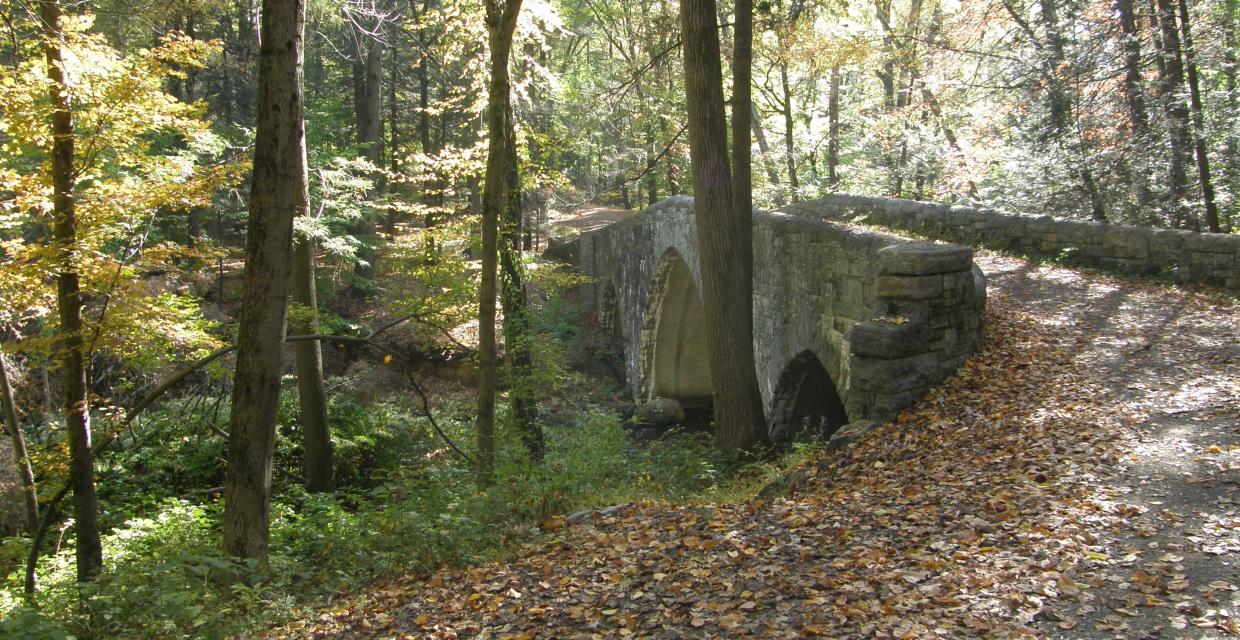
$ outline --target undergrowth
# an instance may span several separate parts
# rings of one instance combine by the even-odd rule
[[[388,404],[361,405],[337,398],[331,406],[340,490],[334,494],[307,494],[295,479],[301,465],[295,391],[284,396],[277,443],[270,566],[262,580],[249,584],[243,579],[252,569],[224,556],[219,549],[225,441],[220,430],[227,415],[187,417],[176,402],[149,416],[108,460],[100,483],[103,511],[111,532],[104,538],[105,573],[80,592],[75,581],[71,530],[39,566],[39,590],[33,603],[23,598],[20,568],[7,575],[0,596],[0,638],[226,638],[301,615],[324,599],[362,586],[384,575],[426,573],[446,564],[482,562],[539,535],[538,523],[555,514],[636,501],[720,501],[750,496],[783,462],[739,464],[714,452],[708,434],[671,433],[649,445],[634,444],[615,415],[602,412],[582,413],[574,426],[547,428],[548,452],[544,464],[531,465],[511,429],[502,429],[495,486],[479,491],[470,468],[435,436],[425,419]],[[472,428],[467,407],[440,411],[440,425],[468,451]],[[3,546],[9,554],[23,553],[25,540],[15,538]]]

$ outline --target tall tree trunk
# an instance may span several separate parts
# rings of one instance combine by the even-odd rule
[[[1057,139],[1065,135],[1068,131],[1071,115],[1071,98],[1064,88],[1061,73],[1067,61],[1065,39],[1059,24],[1057,0],[1039,0],[1040,13],[1045,34],[1043,72],[1047,82],[1047,105],[1051,127]]]
[[[1181,34],[1183,38],[1183,51],[1188,83],[1193,123],[1193,138],[1198,174],[1203,200],[1207,230],[1216,233],[1220,231],[1219,218],[1211,176],[1205,133],[1204,110],[1201,97],[1195,49],[1191,33],[1190,22],[1191,18],[1187,6],[1186,0],[1178,0]]]
[[[307,489],[312,492],[326,492],[334,490],[334,462],[323,370],[320,341],[301,341],[294,344],[300,410],[303,435],[304,472]],[[294,333],[300,335],[319,334],[315,269],[315,247],[312,237],[305,236],[294,239],[291,300],[301,307],[290,324]],[[298,215],[308,215],[308,204],[298,204]]]
[[[733,91],[731,107],[732,159],[732,203],[735,208],[734,219],[738,221],[749,221],[752,217],[752,55],[753,23],[751,0],[735,0],[732,69]],[[752,224],[737,222],[736,244],[741,253],[736,259],[752,264]],[[752,308],[752,297],[746,300]]]
[[[828,102],[828,148],[827,152],[828,168],[828,188],[833,192],[839,191],[839,180],[837,172],[839,161],[839,104],[841,77],[841,69],[838,64],[831,67],[830,86]]]
[[[508,131],[511,87],[508,67],[514,31],[522,0],[485,0],[486,18],[490,51],[490,79],[488,90],[487,123],[488,151],[482,209],[481,235],[482,243],[479,315],[479,369],[477,435],[478,475],[479,485],[488,486],[494,479],[494,426],[497,371],[495,334],[499,221],[509,203],[511,175],[507,166],[510,160],[506,147],[511,135]]]
[[[366,78],[365,59],[366,51],[362,33],[353,35],[358,39],[354,58],[350,63],[350,73],[354,112],[354,129],[358,146],[363,149],[363,158],[367,155],[366,150],[366,134],[367,126],[365,122],[365,116],[367,112],[366,103]]]
[[[753,20],[751,0],[735,0],[732,68],[733,92],[731,108],[732,158],[732,205],[734,209],[732,216],[735,226],[735,254],[732,260],[748,266],[749,277],[752,281],[753,245],[752,219],[753,211],[752,178],[752,90]],[[752,326],[752,293],[734,302],[743,302]]]
[[[361,139],[366,159],[377,167],[382,167],[382,159],[384,151],[382,109],[383,61],[384,45],[378,34],[367,37],[364,73],[364,92]]]
[[[514,423],[531,460],[539,463],[543,459],[545,446],[542,430],[537,420],[537,401],[533,378],[533,352],[531,341],[527,291],[521,257],[523,195],[521,186],[512,106],[510,102],[507,106],[504,149],[506,178],[503,185],[507,189],[502,217],[502,245],[499,249],[500,266],[502,273],[502,289],[501,296],[504,312],[503,325],[506,347],[506,357],[511,378],[509,397]]]
[[[7,371],[7,366],[4,356],[0,353],[0,402],[6,427],[12,440],[14,455],[25,498],[26,526],[27,531],[33,533],[38,527],[39,511],[35,481],[33,470],[16,410],[13,393]]]
[[[78,251],[77,222],[74,191],[75,181],[74,119],[71,102],[71,91],[64,72],[63,37],[59,0],[40,0],[40,19],[49,79],[49,94],[52,106],[52,163],[54,238],[58,249],[57,303],[60,322],[58,345],[58,355],[62,377],[66,430],[70,453],[70,477],[74,495],[77,577],[79,582],[91,581],[99,574],[103,564],[94,476],[85,349],[79,276],[76,264]]]
[[[381,19],[375,18],[375,34],[363,34],[365,53],[361,84],[362,100],[359,106],[359,139],[365,158],[379,170],[372,177],[374,186],[369,195],[375,197],[383,193],[385,188],[382,172],[382,161],[384,148],[382,115],[383,53],[383,43],[378,32],[382,27]],[[360,259],[355,268],[356,275],[367,280],[373,277],[376,254],[374,249],[375,237],[375,222],[373,213],[366,209],[352,226],[352,233],[362,241],[362,248],[359,252]]]
[[[1240,89],[1237,82],[1237,75],[1240,75],[1240,40],[1237,36],[1236,21],[1240,15],[1240,4],[1235,0],[1225,0],[1223,24],[1224,59],[1223,70],[1225,95],[1226,113],[1233,114],[1240,113]],[[1234,126],[1229,128],[1225,140],[1223,162],[1224,180],[1231,188],[1232,193],[1240,192],[1240,136]],[[1240,204],[1240,198],[1234,198],[1227,214],[1228,230],[1234,232],[1235,226],[1232,216]]]
[[[201,233],[201,221],[202,209],[198,207],[190,207],[187,218],[187,246],[194,247],[198,237]],[[198,75],[198,68],[191,64],[185,71],[186,75],[185,82],[185,103],[194,104],[198,99],[197,85]],[[185,34],[191,40],[196,40],[196,12],[190,9],[185,20]]]
[[[784,137],[789,187],[789,202],[794,203],[799,202],[799,182],[797,174],[797,167],[795,145],[795,128],[793,112],[793,96],[788,71],[788,64],[786,60],[780,60],[780,77],[782,93],[784,128]]]
[[[1145,95],[1142,80],[1141,40],[1134,16],[1132,0],[1115,0],[1123,41],[1125,73],[1125,92],[1129,110],[1129,115],[1133,132],[1139,136],[1144,134],[1148,128],[1148,118],[1145,105]]]
[[[236,99],[236,121],[247,126],[254,121],[257,84],[256,73],[257,63],[255,52],[261,42],[260,27],[255,18],[255,0],[237,0],[238,26],[236,60],[235,66],[240,72],[236,78],[237,86],[234,94]]]
[[[390,77],[387,83],[388,93],[388,122],[390,131],[388,149],[388,166],[392,175],[398,175],[401,169],[399,144],[400,144],[398,92],[397,87],[399,78],[397,73],[401,68],[399,64],[399,53],[402,47],[394,46],[390,48]],[[388,204],[385,220],[385,230],[389,237],[395,237],[398,209],[394,202]],[[401,188],[402,195],[407,189]]]
[[[1188,110],[1180,94],[1184,81],[1180,43],[1176,22],[1176,8],[1173,0],[1156,0],[1158,11],[1157,17],[1160,28],[1164,68],[1160,89],[1161,97],[1168,124],[1168,140],[1170,152],[1168,171],[1168,195],[1167,212],[1176,226],[1197,226],[1197,221],[1186,208],[1188,178],[1186,169],[1191,147]]]
[[[286,325],[294,217],[304,213],[307,176],[302,83],[304,0],[263,0],[255,145],[246,244],[246,263],[238,332],[227,467],[224,493],[223,538],[225,552],[232,556],[256,560],[265,565],[268,552],[272,449],[279,401],[282,346]]]
[[[1148,143],[1149,121],[1146,106],[1146,93],[1142,77],[1141,36],[1136,20],[1132,0],[1115,0],[1123,41],[1125,73],[1125,94],[1129,110],[1129,118],[1136,148]],[[1135,176],[1129,172],[1129,178],[1136,183],[1138,211],[1145,211],[1152,203],[1152,195],[1146,173],[1137,163],[1139,168]]]
[[[752,340],[752,318],[748,305],[736,302],[752,299],[752,262],[742,258],[751,253],[740,246],[741,226],[752,226],[752,215],[740,219],[733,204],[728,163],[727,134],[721,76],[720,48],[714,0],[683,0],[680,5],[690,156],[694,186],[694,212],[712,382],[716,443],[725,452],[747,451],[769,442],[756,377]]]

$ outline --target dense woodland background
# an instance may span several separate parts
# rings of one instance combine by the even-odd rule
[[[2,476],[20,490],[2,512],[0,634],[189,637],[230,634],[294,615],[308,602],[388,572],[417,571],[495,554],[555,512],[634,499],[703,500],[742,494],[790,461],[746,463],[714,452],[701,434],[679,434],[651,450],[632,444],[615,413],[585,411],[612,402],[618,390],[606,367],[613,345],[588,330],[594,319],[572,296],[573,274],[536,260],[556,219],[591,204],[632,210],[692,189],[680,4],[661,1],[310,1],[304,8],[304,118],[308,187],[268,198],[298,202],[288,315],[290,345],[283,388],[275,395],[270,550],[224,522],[225,470],[247,451],[228,431],[241,419],[230,346],[247,340],[241,298],[250,198],[286,175],[262,157],[259,3],[250,0],[100,1],[75,4],[44,0],[0,5],[0,331],[6,430]],[[1240,205],[1236,0],[876,0],[841,2],[776,0],[752,6],[752,204],[770,208],[836,191],[982,206],[1101,221],[1233,233]],[[475,438],[480,387],[500,390],[495,440]],[[725,1],[715,14],[726,71],[736,44],[737,8]],[[723,92],[735,114],[746,110],[725,70]],[[507,345],[502,372],[485,366],[497,343]]]

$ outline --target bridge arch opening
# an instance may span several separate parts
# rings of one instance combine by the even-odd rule
[[[848,422],[847,414],[831,377],[815,353],[807,349],[791,359],[782,372],[773,395],[770,419],[770,436],[775,443],[788,443],[802,437],[813,437],[826,438]]]
[[[676,399],[687,409],[705,409],[711,406],[711,383],[709,354],[707,346],[705,316],[701,296],[686,262],[676,249],[668,249],[657,263],[652,279],[642,336],[641,355],[646,399],[664,397]]]

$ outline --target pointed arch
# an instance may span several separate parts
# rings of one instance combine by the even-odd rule
[[[781,373],[772,398],[770,418],[771,439],[779,444],[795,440],[805,428],[812,429],[814,434],[825,438],[848,422],[848,416],[832,378],[815,353],[808,349],[801,352],[791,359]]]
[[[675,398],[687,407],[701,407],[711,404],[711,384],[709,354],[707,347],[705,317],[701,296],[686,262],[676,249],[670,247],[659,259],[652,276],[642,332],[640,358],[643,398],[664,397]]]

